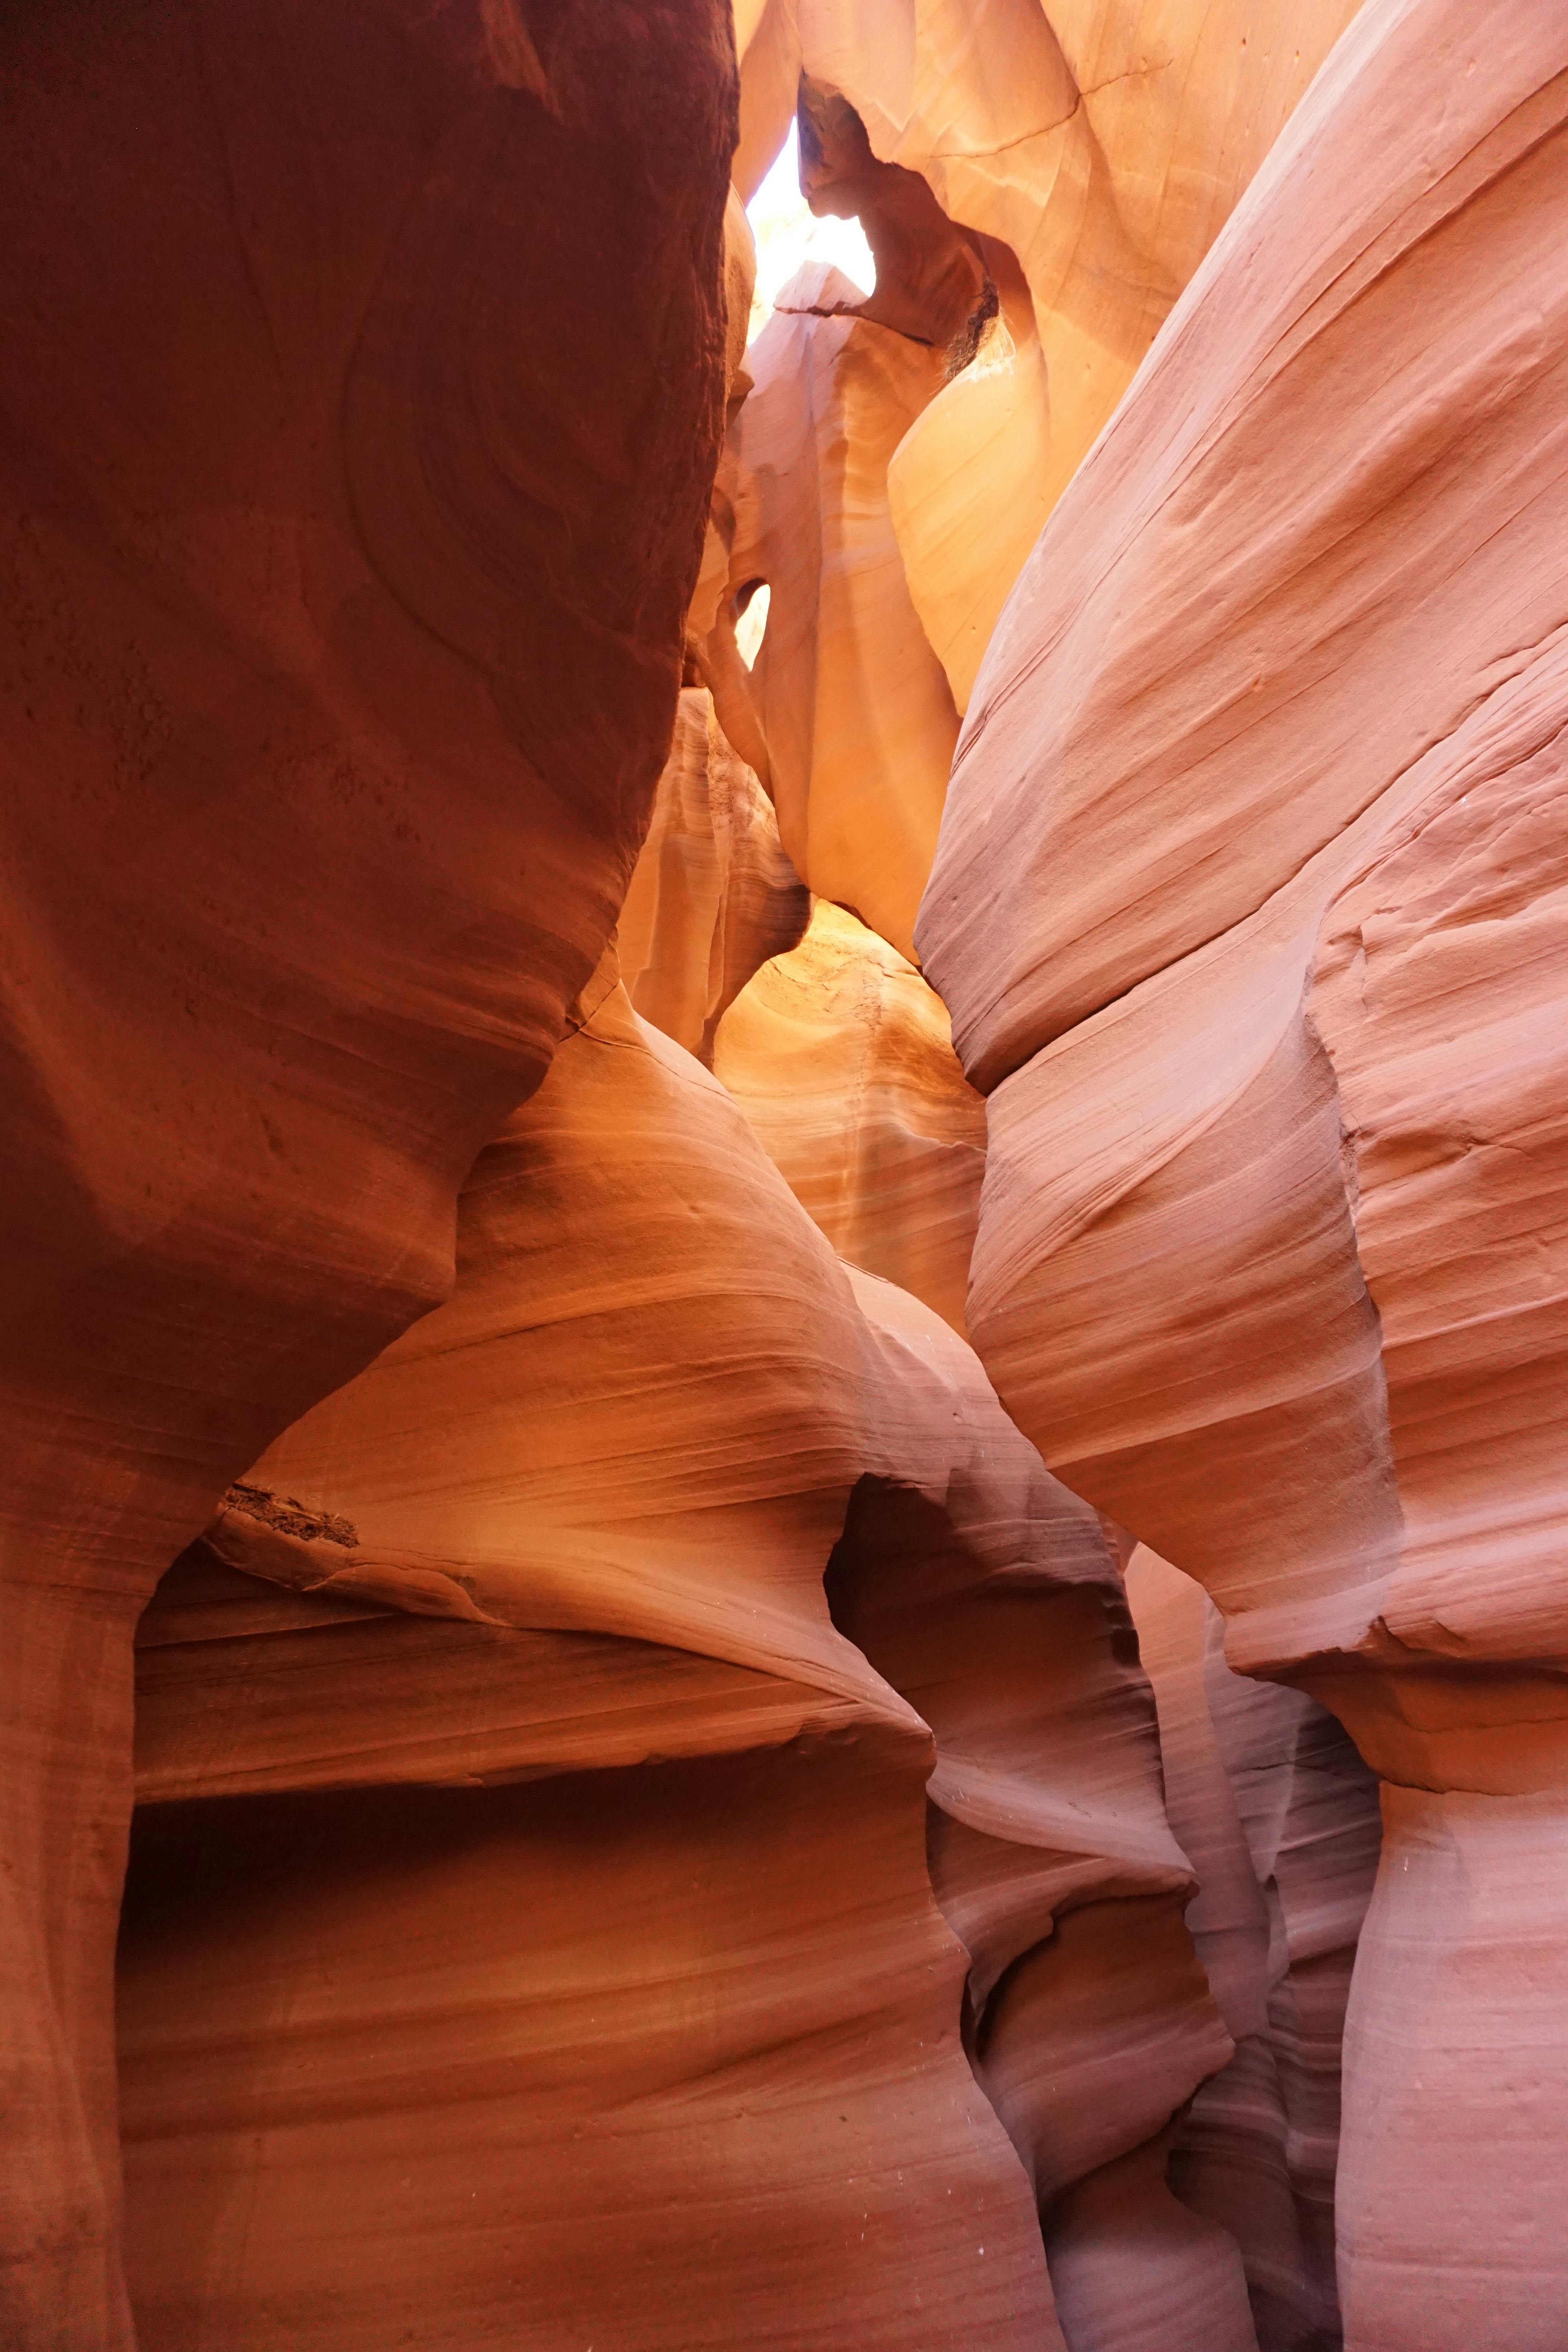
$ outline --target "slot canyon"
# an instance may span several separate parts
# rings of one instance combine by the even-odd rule
[[[0,2348],[47,2352],[1568,2352],[1568,5],[1531,0],[21,0],[0,18],[4,516],[0,1429]]]

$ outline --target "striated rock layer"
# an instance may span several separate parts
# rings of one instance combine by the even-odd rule
[[[0,1917],[6,2158],[0,2182],[0,2337],[31,2351],[129,2344],[120,2267],[110,1973],[131,1797],[132,1629],[156,1580],[268,1439],[445,1292],[456,1189],[476,1150],[538,1081],[616,916],[670,736],[683,632],[723,410],[721,225],[735,95],[726,7],[578,0],[558,7],[353,0],[328,10],[143,10],[110,2],[90,21],[54,6],[10,13],[3,33],[5,353],[0,484],[7,626],[0,663],[5,911],[0,1016],[6,1246],[0,1649],[5,1681]]]
[[[1200,1886],[1185,1917],[1236,2049],[1230,2063],[1201,2088],[1174,2136],[1170,2177],[1184,2202],[1227,2229],[1242,2253],[1260,2352],[1303,2352],[1340,2341],[1333,2221],[1343,2022],[1352,1962],[1379,1857],[1378,1784],[1337,1719],[1303,1691],[1234,1675],[1223,1659],[1224,1620],[1199,1586],[1141,1546],[1127,1564],[1128,1597],[1158,1706],[1165,1795],[1173,1827],[1193,1864]]]
[[[26,2352],[375,2352],[395,2344],[911,2352],[1562,2352],[1568,1641],[1562,1623],[1563,793],[1568,759],[1568,32],[1558,0],[355,0],[319,16],[106,5],[89,28],[37,6],[5,29],[5,1321],[0,1844],[0,2339]],[[805,202],[863,226],[876,289],[807,267],[748,349],[754,255],[742,207],[795,113]]]
[[[546,2342],[803,2345],[847,2324],[858,2343],[1037,2346],[1055,2340],[1050,2293],[1024,2174],[969,2071],[959,2032],[963,1955],[931,1900],[923,1849],[928,1731],[831,1625],[821,1582],[851,1491],[885,1479],[946,1528],[950,1489],[986,1491],[988,1446],[1030,1459],[967,1356],[956,1380],[875,1335],[836,1262],[716,1084],[610,990],[560,1053],[546,1086],[480,1159],[463,1197],[456,1295],[266,1454],[151,1613],[141,1658],[141,1821],[123,1968],[121,2039],[132,2289],[149,2343],[379,2343],[402,2326],[456,2347],[538,2329]]]
[[[792,280],[746,360],[755,385],[733,424],[718,482],[733,512],[729,578],[731,596],[761,581],[771,586],[767,625],[742,704],[761,734],[766,774],[786,853],[813,892],[840,902],[908,956],[916,908],[931,866],[958,723],[947,679],[920,623],[900,557],[889,506],[888,466],[904,434],[943,382],[944,353],[891,326],[852,315],[857,291],[838,271],[810,263]],[[745,755],[746,722],[720,699],[720,721]]]
[[[1128,400],[1058,507],[994,638],[971,705],[919,938],[972,1078],[994,1091],[969,1326],[1005,1402],[1069,1483],[1206,1586],[1226,1615],[1232,1664],[1290,1678],[1334,1708],[1384,1781],[1384,1852],[1349,1997],[1337,2231],[1346,2342],[1363,2352],[1547,2352],[1568,2292],[1553,2186],[1568,2168],[1561,1874],[1568,1715],[1559,1576],[1564,1311],[1562,797],[1568,709],[1568,30],[1559,8],[1372,0],[1333,54],[1167,325]]]
[[[161,1590],[139,1654],[139,1829],[122,1953],[121,2048],[132,2285],[149,2344],[333,2345],[413,2326],[433,2344],[509,2339],[522,2316],[550,2341],[807,2345],[836,2326],[868,2345],[1059,2344],[1034,2200],[1053,2248],[1079,2235],[1100,2174],[1151,2141],[1231,2049],[1179,1920],[1193,1879],[1164,1821],[1153,1715],[1105,1532],[1005,1420],[971,1352],[927,1307],[871,1275],[846,1275],[715,1081],[634,1013],[606,970],[541,1091],[480,1158],[463,1196],[456,1295],[273,1445]],[[1072,2352],[1100,2342],[1112,2268],[1100,2260],[1065,2328]],[[1240,2273],[1219,2232],[1196,2252],[1213,2301]]]

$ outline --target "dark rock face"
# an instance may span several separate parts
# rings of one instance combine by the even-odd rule
[[[28,2347],[127,2341],[118,2258],[109,1973],[130,1793],[131,1629],[156,1578],[271,1434],[350,1373],[449,1285],[455,1189],[476,1150],[539,1078],[613,920],[667,748],[724,394],[721,227],[735,113],[728,11],[721,6],[353,0],[330,10],[247,5],[13,11],[0,37],[5,98],[4,657],[5,940],[0,1040],[5,1144],[5,1794],[8,2181],[0,2219],[0,2334]]]

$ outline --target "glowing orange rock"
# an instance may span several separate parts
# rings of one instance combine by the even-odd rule
[[[889,507],[888,464],[907,429],[944,380],[942,354],[890,328],[847,316],[820,316],[820,306],[860,299],[842,273],[812,263],[792,281],[747,357],[754,385],[732,427],[719,484],[735,511],[730,580],[734,590],[764,580],[772,590],[766,630],[749,680],[782,840],[795,868],[813,891],[846,906],[905,955],[912,954],[913,917],[931,866],[958,724],[949,684],[910,600]],[[720,699],[721,721],[731,731],[727,705]]]
[[[902,956],[842,910],[819,900],[801,944],[760,971],[731,1009],[718,1033],[714,1067],[808,1213],[842,1257],[919,1297],[961,1332],[984,1157],[984,1107],[958,1067],[942,1001]]]
[[[761,965],[796,945],[810,916],[810,898],[784,853],[771,806],[754,773],[732,751],[717,722],[710,694],[702,688],[682,690],[671,752],[658,789],[652,821],[618,919],[616,935],[621,972],[635,1009],[710,1065],[717,1024]]]
[[[121,2036],[132,2284],[148,2339],[191,2335],[237,2347],[377,2340],[412,2324],[462,2340],[496,2315],[654,2347],[693,2337],[770,2345],[849,2322],[857,2344],[1059,2345],[1028,2183],[971,2073],[959,2032],[964,1956],[932,1902],[923,1833],[930,1734],[831,1622],[821,1581],[854,1490],[863,1529],[910,1497],[943,1528],[947,1498],[1005,1545],[1018,1473],[1050,1485],[956,1339],[957,1382],[872,1332],[842,1271],[713,1078],[629,1010],[618,987],[587,1006],[539,1093],[479,1160],[463,1197],[456,1295],[271,1448],[161,1599],[142,1650],[142,1821],[123,1947]],[[213,2231],[237,2197],[248,2215],[243,2240]],[[605,2229],[632,2259],[605,2263]]]
[[[918,606],[964,709],[983,646],[1040,526],[1107,421],[1176,299],[1191,278],[1356,7],[1356,0],[1225,0],[1219,7],[1174,8],[1146,0],[1111,11],[1085,0],[947,0],[907,16],[840,0],[771,0],[737,13],[743,133],[737,174],[748,196],[783,141],[801,71],[856,110],[877,159],[925,178],[945,218],[981,235],[993,278],[1016,275],[1030,324],[1009,317],[1010,354],[994,337],[984,363],[937,398],[893,469],[898,531]]]

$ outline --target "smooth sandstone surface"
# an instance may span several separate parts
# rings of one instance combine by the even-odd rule
[[[111,0],[88,20],[38,5],[4,31],[3,522],[5,1500],[0,1506],[0,2341],[23,2352],[382,2352],[397,2344],[597,2352],[1563,2352],[1568,1657],[1562,1591],[1568,693],[1568,26],[1557,0],[359,0],[316,18],[248,1],[149,15]],[[809,266],[748,348],[756,254],[744,208],[795,117],[804,202],[864,230],[876,289]]]
[[[616,916],[670,737],[683,631],[723,411],[721,226],[735,99],[726,8],[579,1],[531,15],[508,0],[349,0],[329,11],[30,8],[6,17],[3,58],[5,644],[0,658],[5,908],[0,1035],[5,1174],[0,1855],[0,2062],[7,2120],[0,2189],[0,2337],[30,2352],[126,2347],[132,2326],[120,2277],[110,1971],[131,1796],[132,1631],[157,1579],[264,1444],[448,1287],[454,1195],[475,1150],[538,1081]]]
[[[974,359],[949,381],[909,427],[888,465],[890,514],[910,593],[926,635],[942,664],[958,712],[966,712],[980,663],[1004,604],[1049,511],[1050,384],[1031,303],[1006,251],[987,241],[986,254],[1001,282],[1001,308],[984,330]]]
[[[720,726],[710,690],[686,687],[680,694],[672,748],[656,793],[653,814],[616,925],[620,972],[635,1010],[710,1066],[720,1021],[761,967],[796,946],[811,917],[811,898],[784,853],[771,803],[753,771],[733,751]]]
[[[840,271],[809,263],[786,288],[746,360],[755,385],[732,425],[718,481],[735,514],[729,575],[731,594],[760,580],[772,590],[766,629],[749,682],[784,848],[812,891],[846,906],[906,956],[935,845],[958,720],[946,677],[912,604],[889,508],[888,464],[904,434],[943,382],[943,354],[889,326],[850,316],[859,294]]]
[[[645,2346],[805,2344],[845,2324],[865,2344],[1050,2345],[1052,2298],[1025,2174],[971,2073],[959,2032],[964,1956],[932,1900],[924,1836],[930,1732],[831,1623],[822,1578],[857,1496],[851,1549],[874,1546],[889,1511],[916,1508],[945,1546],[1016,1546],[1026,1493],[1053,1484],[998,1410],[969,1351],[911,1302],[883,1336],[721,1087],[611,988],[560,1051],[545,1085],[479,1160],[462,1199],[456,1294],[269,1449],[161,1597],[143,1640],[140,1828],[121,2002],[131,2280],[148,2344],[367,2344],[409,2326],[433,2344],[612,2338]],[[1050,1528],[1037,1541],[1042,1601],[1081,1570]],[[1064,1494],[1056,1519],[1094,1521]]]
[[[965,2033],[978,2076],[1026,2161],[1038,2202],[1059,2320],[1070,2352],[1135,2344],[1152,2324],[1173,2347],[1253,2348],[1240,2258],[1227,2232],[1177,2206],[1165,2181],[1170,2122],[1232,2051],[1180,1914],[1194,1880],[1166,1822],[1153,1714],[1121,1588],[1119,1554],[1102,1523],[1040,1472],[1037,1457],[1012,1435],[988,1441],[985,1484],[966,1496],[950,1487],[946,1524],[918,1498],[858,1491],[826,1580],[835,1621],[932,1727],[938,1756],[929,1791],[931,1885],[970,1954]],[[858,1274],[855,1289],[869,1318],[895,1340],[896,1394],[920,1393],[920,1360],[934,1357],[960,1392],[976,1381],[973,1357],[903,1292]]]
[[[1561,217],[1553,10],[1527,7],[1500,25],[1473,12],[1380,7],[1358,19],[1214,249],[1125,405],[1050,521],[999,630],[954,764],[959,804],[973,764],[985,814],[950,826],[921,923],[927,951],[947,967],[962,1052],[989,1087],[1056,1036],[1262,909],[1299,877],[1306,922],[1352,868],[1302,870],[1365,815],[1513,677],[1563,621],[1555,567],[1541,558],[1562,513]],[[987,824],[1007,829],[1012,886],[997,901],[980,880]],[[1442,110],[1413,103],[1415,79],[1445,95]]]
[[[962,1334],[985,1148],[985,1107],[958,1067],[942,1001],[904,958],[842,909],[818,899],[801,943],[763,967],[732,1004],[718,1030],[713,1066],[803,1206],[841,1257],[913,1293]]]
[[[1043,521],[1104,426],[1163,323],[1355,9],[1356,0],[1229,0],[1206,7],[1150,0],[1111,8],[1096,0],[931,0],[917,7],[867,6],[862,0],[770,0],[737,9],[743,131],[736,174],[748,195],[783,140],[801,70],[857,109],[876,157],[924,178],[947,218],[982,236],[994,278],[1014,277],[1032,315],[1026,333],[1012,320],[1013,357],[993,347],[987,367],[940,396],[894,467],[897,526],[917,604],[964,710],[984,642]]]
[[[1560,1905],[1542,1864],[1527,1928],[1517,1889],[1561,1833],[1568,1706],[1557,1552],[1562,1373],[1560,798],[1568,709],[1568,49],[1561,11],[1388,3],[1359,15],[1197,274],[1116,419],[1055,511],[993,641],[968,717],[918,941],[972,1077],[994,1090],[969,1328],[1005,1403],[1066,1480],[1208,1587],[1227,1618],[1231,1664],[1289,1675],[1334,1707],[1385,1783],[1384,1853],[1350,1999],[1339,2197],[1340,2283],[1351,2347],[1510,2347],[1554,2341],[1565,2284],[1552,2184],[1568,2164],[1568,2112],[1549,2055],[1530,2069],[1530,2153],[1505,2133],[1483,2197],[1463,2184],[1463,2158],[1523,2095],[1521,2052],[1555,2048]]]
[[[1004,1418],[971,1351],[927,1307],[871,1274],[846,1275],[715,1081],[631,1011],[606,969],[542,1088],[479,1162],[463,1197],[456,1295],[271,1448],[161,1591],[140,1651],[139,1825],[122,1963],[121,2042],[132,2287],[149,2343],[363,2340],[413,2313],[431,2342],[500,2341],[524,2311],[555,2340],[584,2327],[641,2345],[809,2341],[850,2313],[857,2342],[1093,2347],[1129,2298],[1158,2301],[1168,2269],[1163,2137],[1170,2118],[1231,2049],[1179,1918],[1192,1874],[1164,1821],[1154,1719],[1108,1535]],[[1193,2222],[1183,2273],[1194,2314],[1240,2279],[1234,2246]],[[1034,2200],[1076,2257],[1072,2323],[1058,2336]],[[1106,2212],[1079,2189],[1153,2140],[1150,2177]],[[318,1975],[321,1941],[354,1962]],[[628,2258],[605,2273],[605,2227]]]

